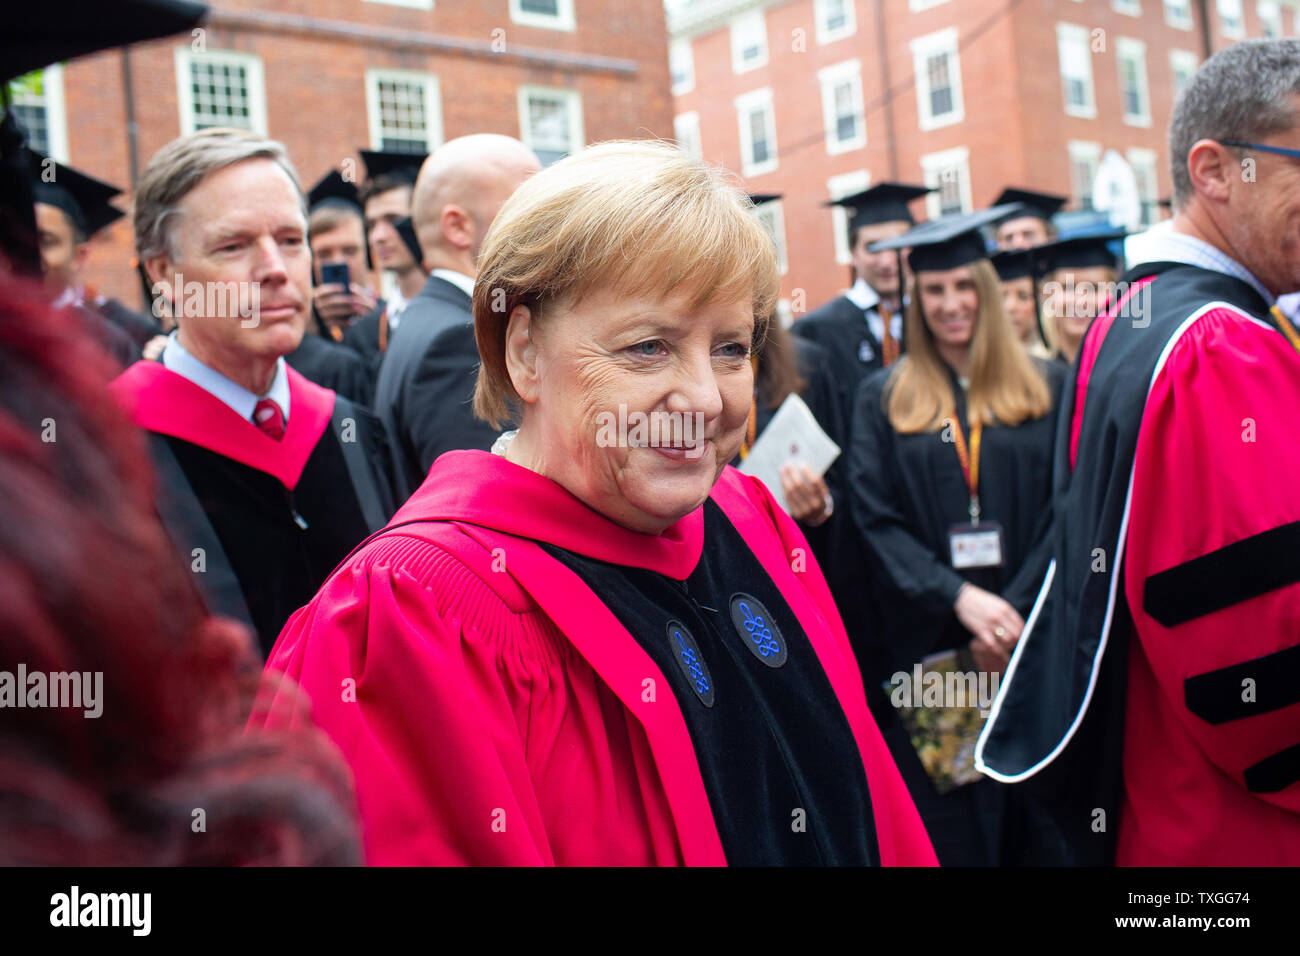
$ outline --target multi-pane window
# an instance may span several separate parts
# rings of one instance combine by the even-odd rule
[[[856,29],[855,14],[853,0],[815,0],[816,35],[818,43],[823,44],[833,42],[853,34]]]
[[[196,52],[184,47],[176,50],[176,61],[182,132],[189,133],[209,127],[233,127],[266,134],[265,104],[262,63],[255,55],[229,52]]]
[[[843,206],[830,206],[835,255],[835,260],[838,264],[847,265],[852,261],[848,240],[848,214]],[[827,183],[828,193],[833,200],[863,191],[870,185],[870,173],[864,169],[831,177]]]
[[[693,52],[690,40],[675,40],[670,45],[670,65],[672,88],[672,95],[679,95],[690,91],[694,85],[694,73]]]
[[[1094,142],[1070,141],[1067,146],[1069,157],[1073,192],[1080,210],[1090,210],[1094,209],[1093,198],[1093,184],[1100,164],[1101,146]]]
[[[699,112],[692,112],[681,114],[674,118],[674,133],[677,144],[683,151],[698,157],[702,155],[700,137]]]
[[[1121,37],[1116,40],[1116,49],[1120,78],[1120,87],[1124,121],[1131,125],[1150,126],[1151,120],[1145,57],[1145,45],[1142,41]]]
[[[1274,0],[1261,0],[1257,3],[1256,11],[1261,23],[1265,37],[1275,39],[1283,36],[1282,15],[1280,4]]]
[[[438,83],[436,77],[420,73],[372,70],[367,73],[367,96],[372,148],[386,151],[419,154],[431,152],[441,141],[441,115]]]
[[[733,73],[742,73],[766,64],[768,56],[766,31],[763,10],[758,10],[742,15],[731,22],[730,31]]]
[[[521,86],[519,96],[521,138],[538,156],[543,165],[548,165],[581,148],[584,143],[582,127],[582,112],[580,95],[574,91]]]
[[[971,211],[969,160],[969,150],[964,146],[921,157],[924,184],[938,190],[926,197],[928,215],[931,219]]]
[[[859,60],[853,60],[819,70],[818,77],[822,94],[824,127],[828,154],[833,155],[865,146],[865,126]]]
[[[510,0],[510,12],[511,20],[522,25],[571,31],[575,29],[573,0]]]
[[[33,150],[58,161],[67,161],[66,129],[63,106],[61,66],[54,65],[9,81],[10,111],[28,133],[28,143]]]
[[[949,29],[917,39],[911,42],[917,91],[919,125],[922,130],[929,130],[961,121],[964,117],[956,29]]]
[[[1241,0],[1217,0],[1217,10],[1223,35],[1230,38],[1241,39],[1245,34],[1243,6]]]
[[[1140,0],[1112,0],[1112,9],[1119,13],[1135,17],[1141,17],[1141,5]]]
[[[1127,160],[1134,174],[1141,206],[1141,226],[1154,225],[1158,218],[1157,153],[1148,149],[1132,148],[1127,151]]]
[[[1085,27],[1066,23],[1057,23],[1058,53],[1066,115],[1092,118],[1096,116],[1089,31]]]
[[[736,99],[741,147],[742,175],[748,177],[770,172],[777,167],[776,128],[770,88],[746,93]]]
[[[767,232],[772,240],[776,250],[779,271],[783,275],[787,272],[788,267],[782,204],[779,199],[766,202],[755,208],[755,216]]]
[[[1183,89],[1191,80],[1199,67],[1200,60],[1196,54],[1186,50],[1171,50],[1169,54],[1175,101]]]
[[[1193,26],[1191,0],[1164,0],[1163,4],[1166,22],[1169,26],[1181,29],[1190,30]]]

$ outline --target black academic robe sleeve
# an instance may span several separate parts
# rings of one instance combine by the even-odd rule
[[[1051,561],[1053,544],[1054,503],[1050,498],[1040,517],[1033,536],[1034,543],[1022,565],[1000,595],[1026,619],[1033,607]],[[1069,413],[1062,410],[1061,398],[1069,368],[1059,362],[1034,358],[1034,363],[1047,382],[1052,398],[1051,416],[1053,427],[1049,447],[1054,449],[1060,430],[1068,432],[1070,423],[1061,421],[1061,416]],[[1049,473],[1047,477],[1047,487],[1053,487],[1053,476]]]
[[[328,341],[312,332],[306,332],[298,349],[286,356],[287,363],[309,380],[363,406],[371,406],[374,398],[373,381],[361,357],[351,349]]]

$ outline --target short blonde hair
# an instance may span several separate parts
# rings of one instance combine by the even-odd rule
[[[763,341],[780,292],[776,252],[770,236],[753,215],[750,199],[719,170],[662,141],[613,141],[589,147],[530,177],[502,207],[486,236],[479,259],[473,306],[477,344],[482,361],[473,404],[476,415],[497,427],[510,416],[510,405],[519,401],[505,363],[506,326],[515,306],[526,305],[537,321],[559,302],[571,308],[597,287],[611,287],[628,296],[651,295],[664,298],[680,290],[689,290],[693,309],[711,301],[733,301],[752,296],[756,347]]]

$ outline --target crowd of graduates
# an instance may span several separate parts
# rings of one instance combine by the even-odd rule
[[[56,671],[61,660],[112,671],[110,703],[150,685],[148,654],[170,683],[109,731],[140,759],[119,781],[83,753],[89,793],[64,797],[79,819],[114,813],[112,794],[157,792],[181,763],[182,790],[103,840],[13,841],[11,861],[930,863],[945,865],[1300,862],[1296,634],[1300,632],[1294,498],[1265,492],[1296,471],[1300,344],[1281,295],[1300,290],[1300,54],[1295,41],[1258,41],[1216,54],[1191,83],[1173,118],[1174,211],[1125,266],[1122,229],[1060,235],[1054,221],[1066,198],[1013,186],[985,210],[918,223],[912,210],[931,189],[888,181],[833,203],[846,207],[853,282],[843,295],[781,327],[770,272],[749,201],[704,165],[666,146],[607,143],[545,169],[520,141],[488,133],[453,139],[429,156],[363,151],[359,183],[334,172],[305,190],[283,145],[244,130],[210,129],[176,139],[149,160],[132,197],[141,309],[99,295],[82,281],[97,233],[120,217],[116,187],[30,151],[5,153],[26,180],[42,280],[3,279],[4,428],[16,436],[5,453],[6,577],[27,582],[5,623],[28,635],[4,650]],[[683,412],[711,408],[717,472],[700,477],[673,447],[650,464],[618,458],[612,479],[577,437],[593,407],[645,391],[656,375]],[[800,394],[841,453],[824,475],[793,459],[781,471],[785,515],[759,483],[735,473],[789,395]],[[248,787],[227,792],[232,842],[199,855],[163,837],[201,778],[182,757],[220,744]],[[925,720],[897,704],[899,678],[934,671],[999,679],[993,707],[927,741]],[[619,664],[584,643],[583,628],[658,666],[680,711],[671,730],[635,709]],[[288,789],[256,804],[258,763],[295,767],[301,785],[327,795],[316,816]],[[1235,129],[1215,104],[1229,95],[1289,106],[1290,123]],[[47,740],[38,754],[80,753],[94,730],[31,716],[21,732]],[[664,330],[610,345],[596,327],[650,301]],[[187,283],[251,290],[251,310],[194,313]],[[79,565],[117,546],[141,559],[91,589]],[[738,321],[718,291],[740,288],[754,342],[718,344]],[[31,534],[91,549],[52,572]],[[291,730],[301,694],[352,774],[319,737]],[[727,606],[741,639],[762,629],[770,643],[729,658]],[[780,558],[809,543],[814,577],[793,577]],[[523,821],[495,844],[483,807]],[[696,262],[688,234],[704,223],[717,244]],[[61,430],[51,460],[34,437],[51,416]],[[1233,177],[1242,149],[1259,158],[1256,178]],[[813,836],[788,825],[792,806],[811,815]],[[69,623],[69,608],[90,594],[85,621]],[[1243,72],[1259,79],[1249,93],[1227,79]],[[148,705],[172,718],[148,731]],[[259,661],[271,676],[253,702]],[[55,796],[31,783],[32,807]],[[178,689],[212,684],[187,704]],[[354,786],[362,830],[350,832]],[[50,573],[70,583],[43,594]]]

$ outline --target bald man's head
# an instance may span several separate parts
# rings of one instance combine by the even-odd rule
[[[428,268],[449,268],[473,276],[479,249],[496,213],[517,187],[541,167],[534,152],[517,139],[499,134],[476,134],[451,140],[436,150],[423,165],[413,192],[412,218]]]

